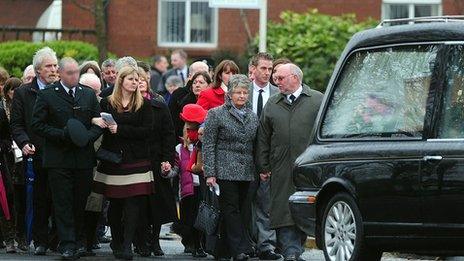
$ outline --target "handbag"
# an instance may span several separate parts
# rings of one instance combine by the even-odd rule
[[[194,227],[199,230],[204,232],[207,235],[212,235],[216,233],[220,217],[219,202],[218,197],[215,192],[213,187],[205,191],[204,199],[200,202],[197,216],[195,220]]]
[[[96,154],[97,159],[110,162],[119,164],[122,160],[122,152],[120,153],[113,152],[100,147],[97,151]]]

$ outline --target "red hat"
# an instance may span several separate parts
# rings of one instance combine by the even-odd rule
[[[197,104],[188,104],[183,107],[182,113],[181,111],[180,116],[180,117],[183,121],[188,122],[195,122],[200,124],[204,122],[207,112],[203,107]]]

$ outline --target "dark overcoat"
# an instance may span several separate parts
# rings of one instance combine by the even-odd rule
[[[154,122],[153,133],[149,138],[151,160],[153,168],[155,194],[149,198],[153,211],[154,221],[163,224],[175,221],[177,220],[177,213],[174,193],[169,179],[162,178],[160,171],[161,162],[169,161],[173,166],[174,160],[176,139],[175,134],[174,127],[169,109],[165,103],[156,99],[152,99],[151,104],[153,111]]]
[[[34,132],[45,139],[43,150],[43,168],[60,168],[83,169],[93,168],[96,164],[95,152],[93,143],[102,133],[101,128],[91,123],[92,117],[100,117],[100,107],[94,92],[88,88],[77,86],[75,92],[75,97],[73,98],[66,93],[60,82],[48,86],[43,90],[39,91],[35,105],[33,110],[31,127]],[[71,140],[66,126],[67,122],[70,118],[75,118],[83,124],[87,130],[89,141],[87,145],[83,147],[76,146]]]
[[[43,138],[33,132],[31,127],[33,107],[35,103],[39,89],[37,82],[37,78],[34,78],[31,83],[22,85],[14,91],[11,110],[10,121],[12,136],[19,148],[23,148],[25,144],[32,143],[36,148],[35,159],[40,158],[42,146],[44,142]]]
[[[284,95],[280,93],[269,98],[262,112],[257,137],[257,147],[256,151],[257,169],[259,173],[265,173],[271,171],[270,186],[271,201],[270,204],[270,225],[273,229],[281,227],[294,225],[289,209],[288,198],[295,192],[295,188],[292,177],[292,169],[296,159],[307,147],[315,120],[323,97],[321,93],[311,89],[304,85],[301,95],[297,98],[293,104],[290,104]]]

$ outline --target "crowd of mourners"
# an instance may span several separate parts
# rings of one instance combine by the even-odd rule
[[[301,260],[306,236],[294,223],[289,211],[288,198],[295,190],[291,174],[295,158],[305,150],[323,95],[304,84],[302,70],[286,58],[275,59],[268,53],[258,53],[250,59],[247,73],[243,75],[234,60],[223,60],[213,68],[204,61],[196,61],[187,66],[187,55],[182,49],[174,50],[170,55],[171,70],[166,56],[156,55],[150,64],[127,56],[116,60],[108,59],[100,65],[94,61],[79,63],[69,56],[58,59],[54,50],[44,47],[36,52],[21,79],[9,76],[8,71],[0,67],[0,206],[1,247],[8,253],[18,253],[32,250],[34,255],[46,255],[48,251],[57,251],[65,261],[93,255],[102,244],[109,243],[115,259],[132,260],[135,254],[142,256],[164,256],[159,242],[161,225],[172,223],[171,230],[182,238],[184,251],[199,259],[211,254],[217,259],[247,260],[253,256],[263,260]],[[200,203],[210,190],[217,194],[220,218],[214,239],[195,226]],[[204,247],[212,239],[216,245],[214,253]]]

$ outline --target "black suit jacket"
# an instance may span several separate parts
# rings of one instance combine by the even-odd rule
[[[111,86],[106,88],[102,91],[101,92],[99,96],[102,98],[105,98],[111,95],[114,89],[114,86]]]
[[[93,143],[102,133],[101,127],[91,124],[92,117],[100,117],[100,107],[95,94],[92,90],[80,86],[76,87],[74,99],[67,94],[62,85],[58,82],[39,92],[34,108],[32,118],[32,128],[38,135],[42,136],[45,140],[43,148],[43,168],[52,168],[85,169],[94,167],[96,164],[95,153]],[[78,119],[86,128],[89,139],[89,143],[84,147],[78,147],[72,143],[66,128],[67,121],[72,118]]]
[[[162,77],[162,73],[155,68],[153,66],[150,72],[150,87],[152,91],[162,95],[166,94],[167,91],[164,84]]]
[[[177,73],[177,69],[173,68],[170,69],[162,75],[162,80],[163,86],[165,86],[167,78],[170,78],[168,77],[174,75],[178,75]],[[187,66],[187,74],[184,80],[184,86],[187,83],[189,71],[189,69]]]
[[[32,143],[36,148],[36,159],[39,159],[41,154],[41,149],[44,142],[44,139],[33,132],[31,126],[33,109],[39,89],[37,82],[37,78],[34,78],[32,82],[21,86],[15,90],[12,102],[10,123],[12,135],[14,140],[21,149],[28,143]]]

